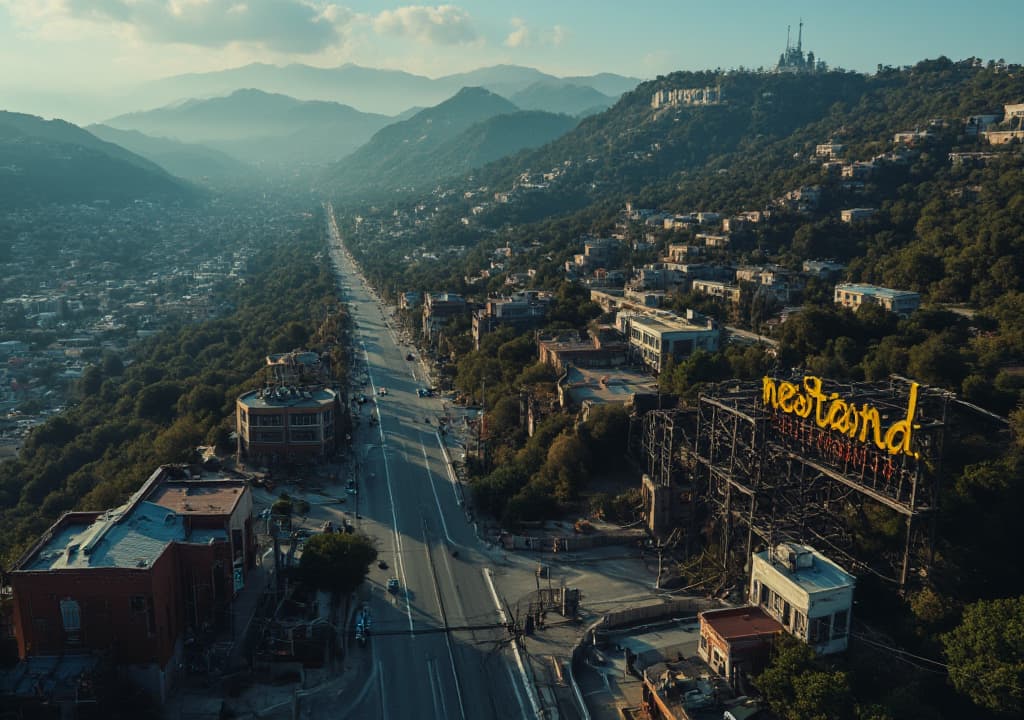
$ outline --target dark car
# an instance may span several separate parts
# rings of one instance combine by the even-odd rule
[[[408,353],[406,356],[406,360],[409,361],[414,361],[415,359],[414,355],[412,353]]]
[[[383,560],[379,560],[377,564],[377,567],[382,570],[384,570],[388,569],[388,564]]]

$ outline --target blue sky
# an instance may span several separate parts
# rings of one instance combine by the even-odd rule
[[[968,56],[1024,62],[1024,4],[1017,0],[992,0],[982,3],[942,0],[831,2],[724,0],[716,2],[681,0],[466,0],[438,6],[395,2],[296,0],[0,0],[0,95],[26,97],[25,93],[83,95],[112,93],[166,75],[231,67],[255,61],[333,66],[348,62],[369,66],[394,68],[434,76],[501,63],[528,65],[558,75],[612,72],[646,78],[680,69],[771,66],[785,46],[786,26],[804,20],[804,47],[833,66],[872,72],[878,63],[900,65],[943,54],[957,60]]]

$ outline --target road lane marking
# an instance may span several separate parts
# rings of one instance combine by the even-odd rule
[[[381,704],[382,720],[388,720],[388,715],[387,706],[385,701],[386,699],[383,676],[384,676],[382,662],[379,660],[377,664],[379,673],[378,671],[379,688],[381,700]]]
[[[406,610],[409,625],[410,635],[415,638],[414,627],[409,599],[407,577],[405,572],[401,536],[398,530],[397,514],[392,487],[388,459],[386,449],[386,441],[380,409],[377,399],[376,388],[370,368],[369,356],[364,341],[360,340],[364,354],[367,370],[374,399],[374,404],[377,414],[377,422],[385,471],[385,477],[389,498],[393,523],[393,534],[397,550],[399,573],[402,579]]]
[[[460,710],[460,717],[464,720],[466,718],[463,700],[451,640],[451,633],[447,632],[448,624],[447,618],[440,592],[440,587],[437,578],[436,567],[430,554],[430,549],[427,534],[425,518],[421,515],[424,525],[424,549],[427,560],[427,565],[430,569],[433,580],[432,585],[434,589],[439,612],[446,631],[444,634],[450,662]]]
[[[440,694],[439,681],[435,665],[435,659],[431,658],[427,658],[426,663],[431,691],[431,695],[434,708],[434,718],[445,718],[446,716],[439,713],[439,698]]]
[[[451,546],[456,544],[450,536],[445,519],[445,515],[441,506],[432,474],[430,470],[429,461],[421,434],[419,439],[423,455],[425,465],[424,466],[428,475],[428,478],[438,511],[446,539]]]
[[[517,641],[513,639],[511,644],[518,669],[533,711],[532,717],[542,717],[542,712],[539,701],[535,696],[535,692],[527,674],[526,668],[520,653]],[[493,583],[491,568],[483,568],[482,572],[496,606],[501,622],[507,625],[509,621]],[[517,689],[517,698],[519,699],[523,717],[529,717],[527,710],[522,702]]]
[[[457,486],[458,481],[452,465],[448,460],[449,455],[445,452],[445,448],[440,436],[439,432],[435,431],[435,436],[442,452],[442,457],[448,473],[452,490],[457,504],[461,507],[462,504],[459,497]]]

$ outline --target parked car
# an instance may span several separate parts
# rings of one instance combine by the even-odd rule
[[[379,390],[379,395],[384,396],[388,394],[387,388],[382,386]]]
[[[408,353],[406,356],[406,360],[409,361],[414,361],[415,359],[414,355],[412,353]]]
[[[395,594],[399,591],[400,585],[398,578],[392,577],[387,580],[387,584],[386,586],[389,593]]]
[[[377,564],[378,568],[384,570],[388,569],[388,564],[383,560],[379,560]]]

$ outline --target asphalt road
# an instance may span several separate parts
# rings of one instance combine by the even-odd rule
[[[407,353],[416,351],[400,343],[385,318],[384,311],[343,249],[328,205],[332,259],[339,271],[342,294],[356,323],[357,353],[364,359],[368,383],[359,390],[360,371],[355,371],[356,390],[370,400],[359,409],[359,423],[352,440],[358,496],[359,529],[377,539],[380,556],[389,569],[373,568],[370,576],[372,624],[368,646],[352,650],[362,654],[365,679],[336,699],[338,717],[398,719],[409,718],[519,718],[536,716],[533,690],[526,687],[515,656],[508,645],[497,606],[498,597],[488,573],[489,557],[467,520],[451,470],[442,453],[436,418],[443,413],[441,399],[417,397],[416,388],[425,386],[420,362],[406,360]],[[401,585],[396,593],[387,591],[387,578],[396,577]],[[350,497],[347,510],[356,510],[355,497]],[[371,411],[380,421],[370,422]]]

